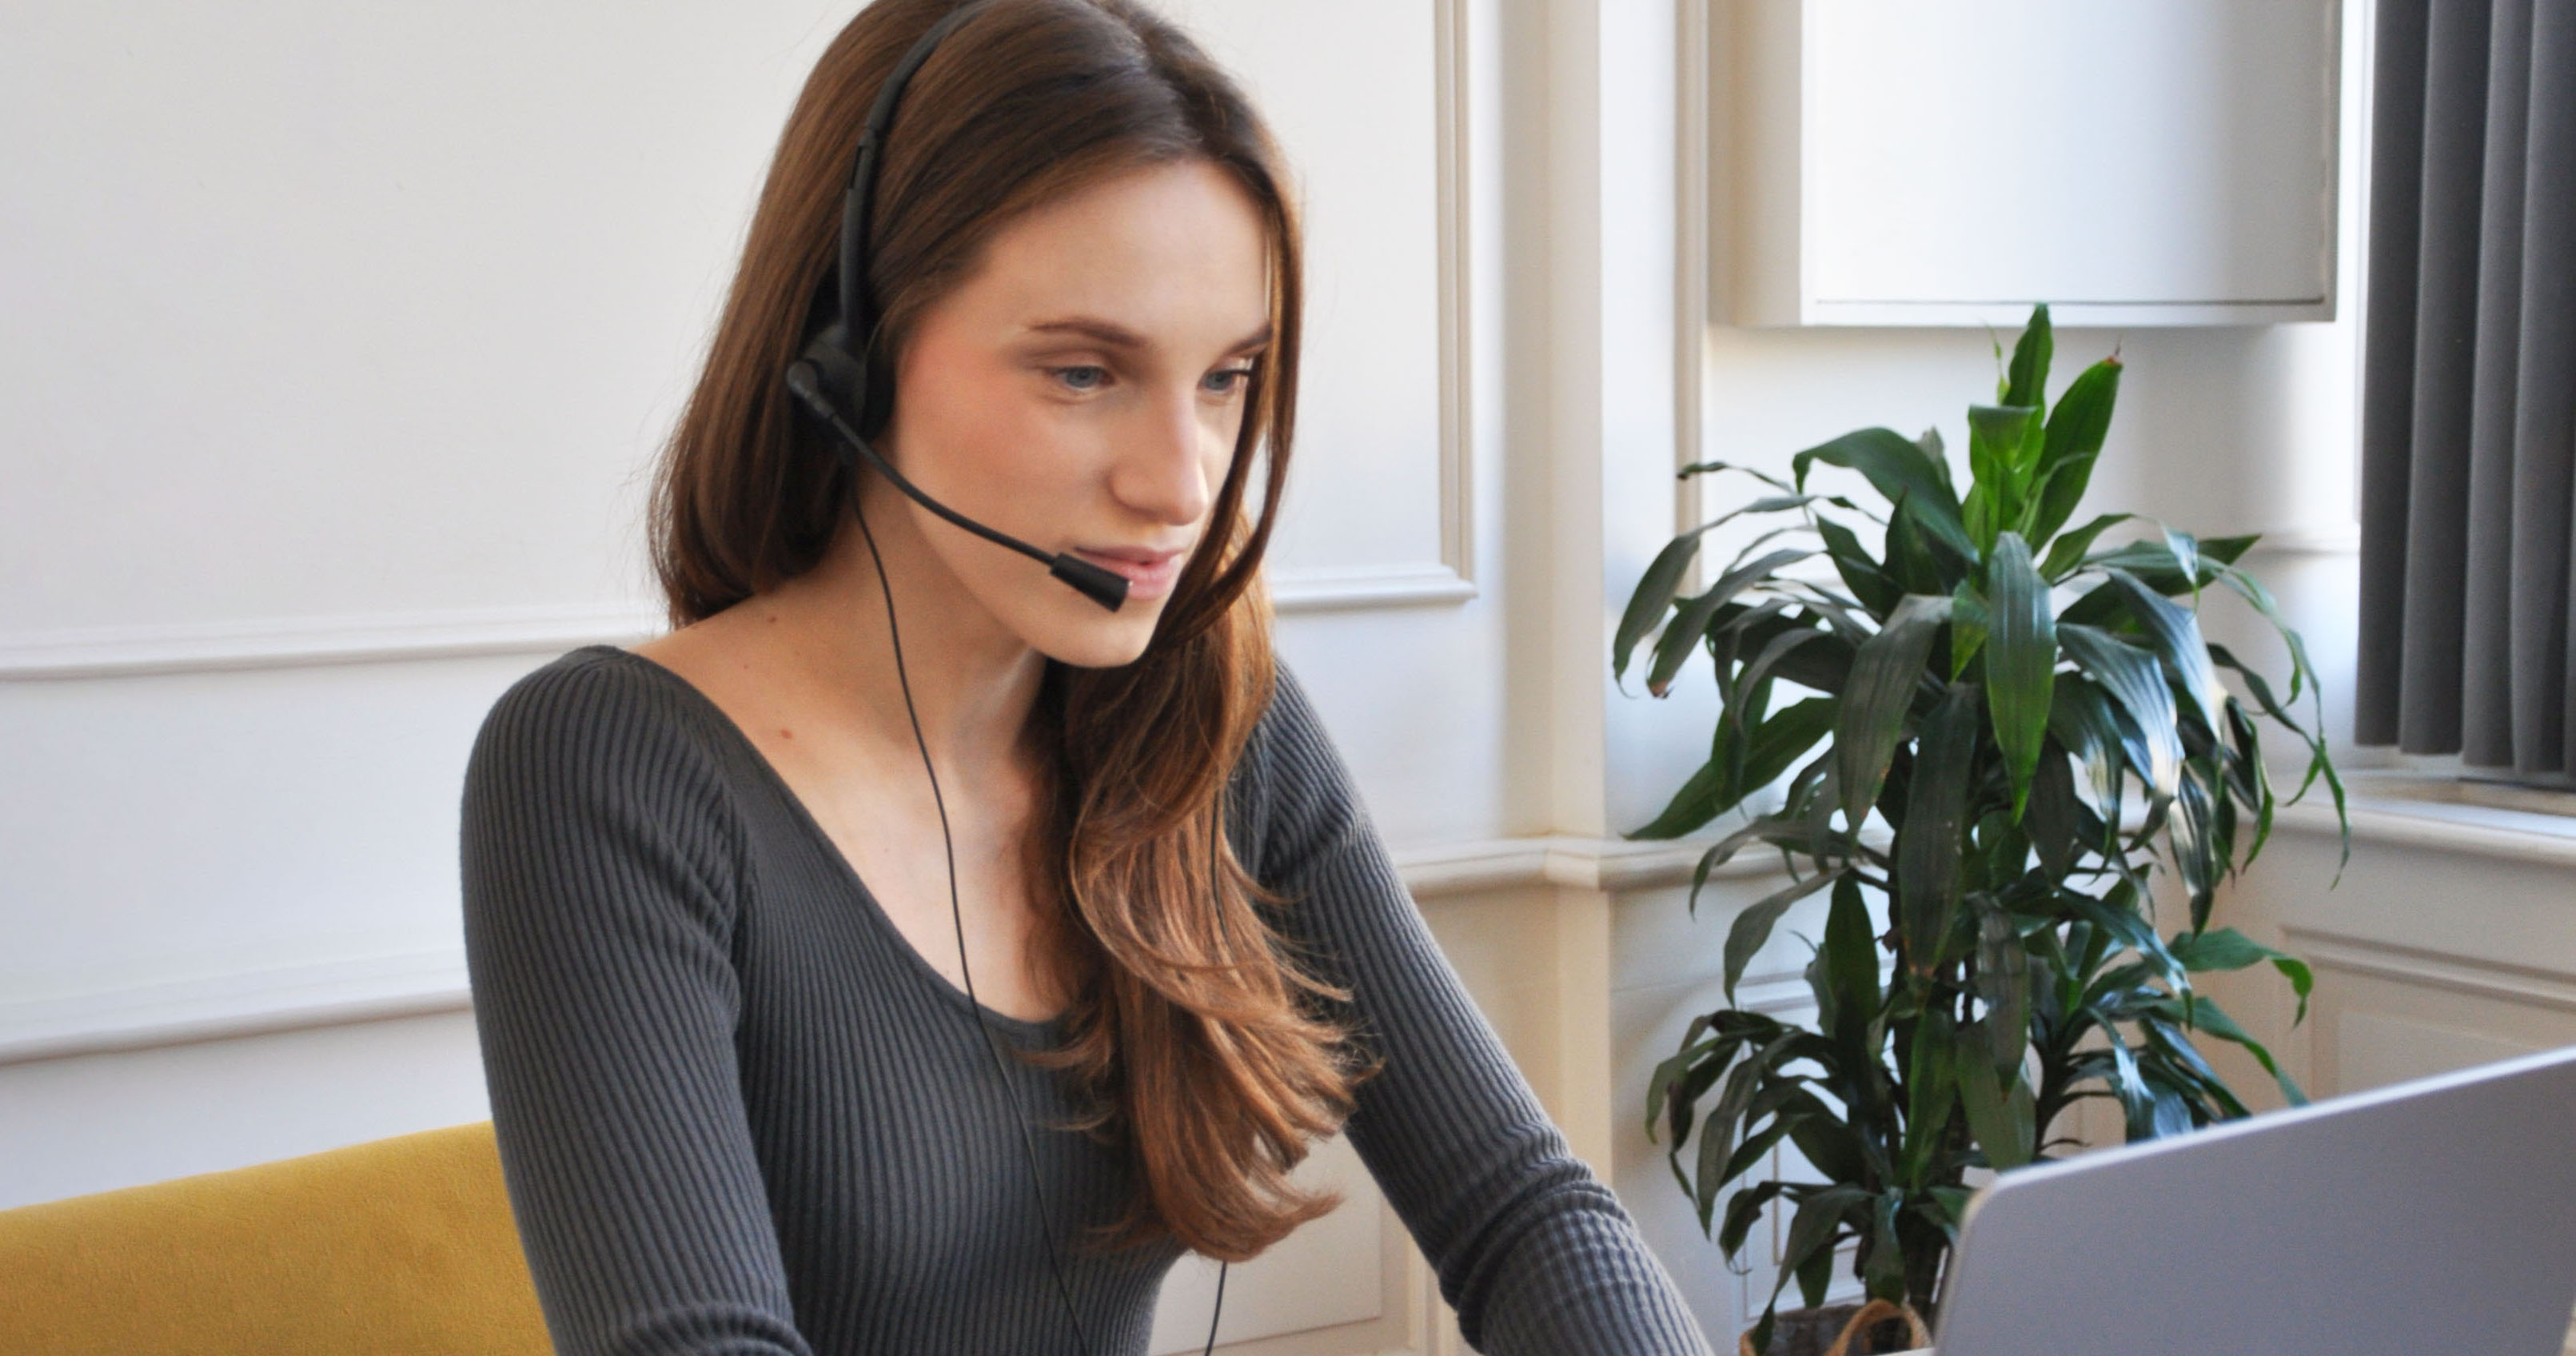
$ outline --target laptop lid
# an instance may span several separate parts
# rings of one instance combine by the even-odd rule
[[[2576,1306],[2576,1046],[2005,1174],[1971,1208],[1945,1286],[1935,1344],[1940,1356],[2426,1356],[2559,1356]]]

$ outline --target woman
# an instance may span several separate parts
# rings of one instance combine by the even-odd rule
[[[1433,1261],[1469,1339],[1494,1352],[1698,1352],[1703,1345],[1619,1206],[1567,1151],[1434,949],[1294,679],[1273,667],[1257,571],[1288,460],[1298,344],[1299,244],[1274,147],[1240,91],[1178,32],[1128,0],[880,0],[833,42],[790,115],[705,372],[665,456],[653,523],[656,562],[677,630],[636,650],[577,650],[518,683],[491,712],[468,771],[463,839],[468,947],[493,1107],[515,1212],[554,1339],[562,1352],[1143,1352],[1159,1279],[1184,1249],[1241,1260],[1331,1207],[1288,1175],[1316,1138],[1344,1130]],[[1115,611],[918,501],[872,463],[962,516],[1124,581]],[[862,207],[852,290],[835,277],[853,149],[885,90]]]

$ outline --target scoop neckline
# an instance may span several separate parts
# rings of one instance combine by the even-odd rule
[[[711,717],[723,734],[752,764],[811,842],[836,868],[842,880],[858,894],[868,917],[917,974],[951,1004],[964,1009],[987,1024],[1050,1046],[1062,1045],[1069,1031],[1070,1011],[1037,1020],[1018,1018],[984,1004],[935,968],[892,921],[857,870],[773,764],[727,712],[682,675],[655,660],[623,647],[602,643],[575,652],[621,657],[649,670],[677,690],[705,716]]]

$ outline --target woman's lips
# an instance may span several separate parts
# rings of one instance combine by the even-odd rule
[[[1169,593],[1186,559],[1186,553],[1179,551],[1162,552],[1142,550],[1105,551],[1074,547],[1074,554],[1110,570],[1129,580],[1128,599],[1147,600],[1162,597]]]

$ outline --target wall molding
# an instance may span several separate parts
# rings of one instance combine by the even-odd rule
[[[1712,313],[1714,177],[1712,21],[1710,0],[1683,0],[1676,13],[1676,241],[1674,311],[1674,464],[1676,471],[1703,458],[1708,395],[1707,346]],[[1687,532],[1705,520],[1704,477],[1691,477],[1676,485],[1674,532]],[[1694,556],[1686,586],[1694,592],[1705,585],[1705,557]]]
[[[2357,555],[2360,548],[2360,529],[2357,523],[2330,527],[2290,527],[2258,529],[2260,538],[2246,553],[2249,557],[2276,556],[2319,556],[2328,557]]]
[[[2370,796],[2357,784],[2348,802],[2353,842],[2467,854],[2497,860],[2554,868],[2576,868],[2576,818],[2431,799],[2414,801],[2392,796]],[[2332,804],[2314,793],[2300,803],[2279,808],[2276,826],[2307,836],[2335,837],[2338,831]]]
[[[463,949],[459,945],[158,982],[0,1004],[0,1065],[471,1009]],[[1396,853],[1399,872],[1416,899],[1441,899],[1520,888],[1549,886],[1613,892],[1669,887],[1687,883],[1706,842],[1647,843],[1552,835],[1437,845]],[[1777,872],[1776,861],[1758,852],[1713,871],[1712,878],[1738,878]]]
[[[2283,930],[2293,949],[2313,965],[2448,991],[2561,1011],[2576,1012],[2576,974],[2501,963],[2398,945],[2306,925],[2286,924]]]
[[[1281,568],[1270,571],[1273,608],[1286,615],[1387,607],[1453,604],[1476,598],[1474,461],[1476,444],[1473,393],[1472,151],[1473,120],[1468,75],[1471,59],[1467,0],[1431,0],[1434,25],[1434,144],[1438,401],[1438,560],[1434,562]]]
[[[185,672],[277,669],[317,665],[441,659],[511,653],[555,653],[589,644],[627,644],[662,632],[664,624],[660,609],[640,602],[583,605],[506,607],[80,628],[0,637],[0,680],[47,680],[133,676]]]
[[[1473,458],[1475,444],[1472,395],[1472,202],[1469,170],[1473,121],[1468,78],[1470,55],[1467,0],[1433,0],[1435,60],[1435,148],[1440,390],[1440,560],[1453,578],[1452,590],[1420,601],[1455,601],[1475,593]]]
[[[1322,613],[1395,606],[1459,602],[1477,596],[1477,586],[1447,563],[1426,562],[1409,564],[1284,569],[1270,575],[1273,610],[1283,614]]]
[[[1411,848],[1395,854],[1399,871],[1416,899],[1430,899],[1542,885],[1614,893],[1685,886],[1710,843],[1706,840],[1646,842],[1567,835],[1548,835],[1484,840]],[[1775,854],[1756,847],[1711,871],[1710,879],[1736,879],[1776,874],[1781,870]]]
[[[628,645],[660,634],[667,628],[661,609],[647,603],[506,607],[61,629],[0,637],[0,681],[38,681],[108,678],[194,672],[273,670],[313,666],[435,660],[506,654],[554,654],[591,644]],[[1310,613],[1463,601],[1477,595],[1476,585],[1443,562],[1279,571],[1273,581],[1273,606],[1281,613]]]
[[[0,1065],[85,1054],[139,1049],[308,1028],[467,1010],[470,1006],[462,946],[314,962],[0,1004]]]

